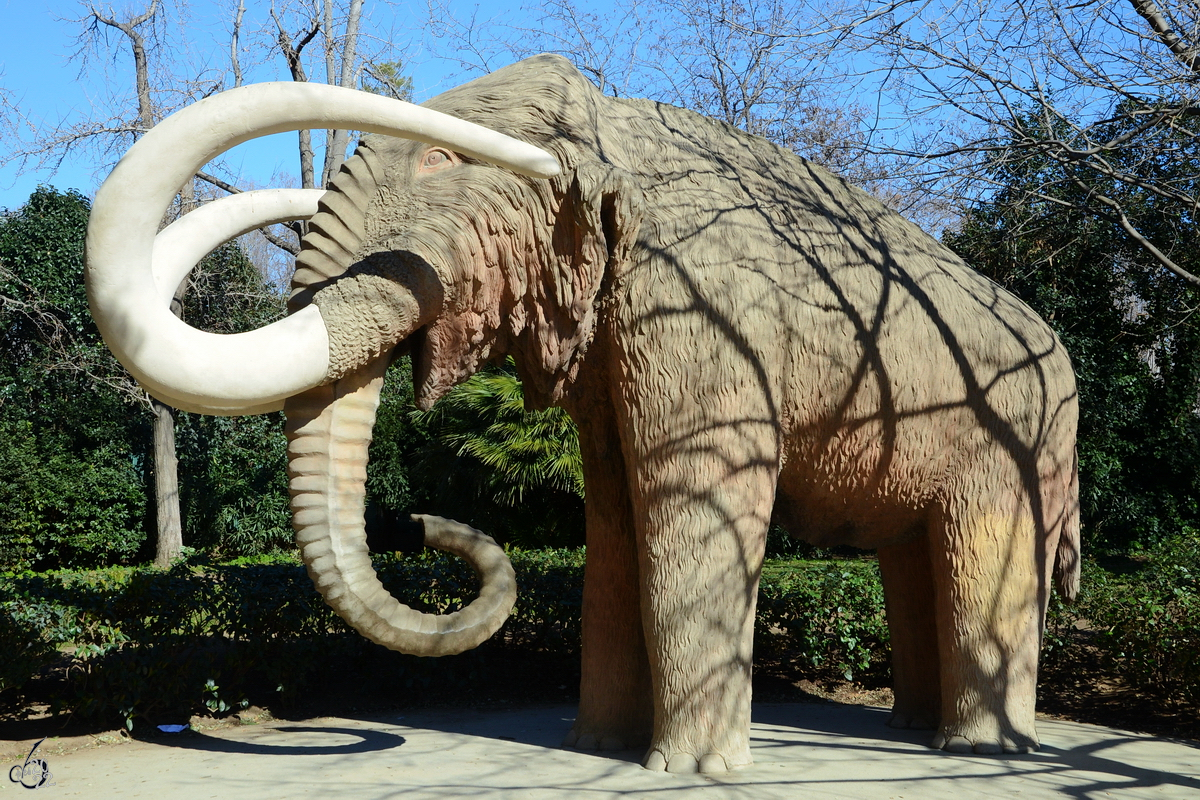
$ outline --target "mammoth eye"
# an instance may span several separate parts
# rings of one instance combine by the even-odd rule
[[[426,172],[441,169],[452,166],[458,163],[458,159],[453,154],[446,150],[441,148],[435,148],[428,151],[423,158],[420,169],[422,172]]]

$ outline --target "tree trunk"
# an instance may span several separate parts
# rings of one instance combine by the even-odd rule
[[[155,565],[166,569],[182,553],[182,535],[178,475],[178,463],[175,448],[175,411],[151,397],[157,529]],[[105,17],[93,8],[92,15],[97,21],[121,31],[129,40],[133,51],[138,107],[138,125],[144,131],[149,130],[155,123],[148,73],[148,65],[144,38],[136,28],[152,19],[157,12],[157,0],[152,0],[144,14],[125,22]],[[181,191],[180,216],[195,207],[194,182],[190,179]],[[171,305],[176,316],[182,316],[182,298],[188,282],[185,278],[177,290]]]
[[[340,75],[335,83],[345,88],[355,88],[356,44],[363,0],[351,0],[347,16],[345,39],[343,46]],[[326,187],[345,161],[349,130],[342,129],[327,131],[327,143],[322,185]],[[332,55],[327,55],[327,67],[328,83],[335,84]],[[329,13],[327,4],[327,23],[328,28],[327,41],[331,41],[332,33],[332,19]],[[332,53],[332,46],[327,52]]]
[[[175,410],[155,399],[152,402],[154,445],[154,460],[157,533],[155,566],[166,569],[182,553],[182,539],[177,462],[175,447]]]
[[[182,553],[182,536],[177,457],[175,445],[175,430],[176,414],[174,409],[152,398],[154,442],[155,490],[157,515],[157,532],[155,565],[166,569]],[[180,192],[180,217],[196,208],[194,177],[184,185]],[[183,299],[190,282],[190,278],[185,278],[176,289],[170,306],[173,313],[182,320],[183,314]]]

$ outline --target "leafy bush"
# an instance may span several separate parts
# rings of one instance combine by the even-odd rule
[[[20,690],[30,677],[52,663],[58,656],[54,642],[44,632],[50,620],[37,618],[47,611],[63,614],[69,613],[67,609],[46,603],[33,604],[9,601],[0,604],[0,647],[3,647],[4,657],[0,662],[0,695],[6,692]]]
[[[496,651],[572,653],[579,652],[584,552],[579,549],[510,552],[519,585],[515,611],[495,637],[477,650],[444,659],[416,658],[386,651],[353,632],[322,600],[292,553],[243,558],[239,564],[181,563],[165,573],[143,568],[118,568],[87,572],[7,575],[0,583],[0,690],[13,697],[37,672],[62,657],[57,649],[73,649],[70,668],[54,699],[56,707],[84,717],[178,721],[181,714],[220,713],[235,707],[250,694],[274,690],[285,704],[351,673],[389,687],[463,686],[479,677]],[[1099,647],[1113,674],[1159,695],[1200,700],[1200,544],[1193,531],[1155,548],[1137,573],[1120,575],[1087,563],[1080,602],[1071,608],[1052,601],[1043,658],[1069,664],[1082,647]],[[763,572],[755,634],[756,655],[788,664],[813,677],[882,680],[889,670],[888,637],[877,565],[869,560],[768,562]],[[420,611],[446,613],[462,607],[477,592],[477,579],[466,562],[427,550],[414,557],[377,556],[376,567],[382,583],[399,599]]]
[[[148,428],[127,410],[125,399],[110,383],[116,376],[115,363],[104,347],[89,313],[83,279],[83,253],[89,208],[87,199],[77,193],[39,187],[20,210],[0,215],[0,351],[0,569],[67,567],[80,568],[122,562],[133,556],[142,541],[146,505],[143,460]]]
[[[442,659],[422,659],[385,651],[356,634],[324,604],[302,568],[287,556],[244,560],[276,562],[246,565],[180,564],[165,573],[142,568],[11,576],[0,588],[0,604],[24,610],[0,625],[0,649],[29,654],[23,661],[7,664],[3,687],[16,690],[55,656],[54,647],[73,645],[72,666],[54,704],[81,716],[135,721],[235,707],[254,687],[278,689],[285,702],[309,690],[324,671],[388,674],[388,679],[419,687],[435,681],[468,681],[483,668],[489,653],[499,649],[577,653],[579,649],[584,553],[578,549],[511,552],[518,583],[518,604],[498,635],[476,651]],[[875,570],[870,563],[799,564],[768,571],[763,581],[757,634],[762,648],[825,672],[833,669],[858,673],[886,669],[886,634],[881,634],[882,604]],[[375,561],[381,581],[397,598],[421,611],[444,613],[458,609],[475,595],[478,581],[467,563],[428,550],[412,558],[380,557]]]
[[[876,562],[847,560],[767,567],[759,594],[756,627],[756,653],[774,655],[802,663],[822,673],[832,672],[847,679],[887,676],[890,656],[888,632],[884,610],[882,587]]]
[[[288,498],[286,466],[287,460],[282,413],[244,417],[220,417],[179,414],[176,431],[181,481],[181,510],[186,542],[192,547],[231,557],[259,554],[292,548],[293,536]]]
[[[430,660],[384,652],[354,632],[319,598],[302,566],[287,564],[287,556],[274,563],[243,566],[180,563],[166,573],[143,568],[10,576],[0,588],[0,648],[13,655],[0,675],[0,690],[19,690],[34,674],[56,658],[55,647],[74,646],[73,666],[55,705],[83,717],[121,718],[130,727],[137,717],[157,719],[166,714],[204,713],[222,705],[230,709],[256,684],[277,687],[286,697],[296,697],[321,668],[368,658],[392,658],[391,668],[420,682],[439,672],[455,675],[456,667],[434,666]],[[583,555],[568,550],[513,554],[522,601],[492,646],[577,649]],[[410,559],[380,558],[377,563],[380,579],[396,596],[420,611],[444,613],[460,608],[477,592],[477,579],[468,564],[431,551]],[[465,654],[457,659],[469,665],[478,658]]]
[[[0,429],[0,570],[95,567],[130,562],[154,529],[152,444],[147,399],[107,350],[89,313],[83,278],[83,252],[90,209],[86,197],[41,186],[19,210],[0,214]],[[232,419],[180,414],[177,429],[181,509],[187,543],[232,555],[249,554],[290,544],[285,450],[281,415]],[[183,314],[190,324],[222,334],[255,328],[284,313],[284,295],[268,285],[237,244],[226,244],[204,259],[191,276]]]
[[[0,569],[19,570],[48,565],[84,568],[126,561],[135,555],[145,537],[141,523],[146,512],[143,478],[136,462],[114,445],[101,445],[89,451],[71,453],[62,448],[56,437],[36,434],[30,421],[0,418],[0,505]]]
[[[1120,575],[1091,564],[1085,573],[1084,591],[1077,607],[1070,613],[1096,633],[1095,642],[1102,650],[1111,669],[1136,687],[1149,690],[1158,695],[1200,701],[1200,534],[1189,529],[1183,535],[1165,541],[1149,551],[1142,567],[1132,574]]]

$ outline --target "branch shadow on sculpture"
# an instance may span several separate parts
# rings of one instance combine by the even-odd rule
[[[562,58],[539,55],[447,92],[413,112],[411,105],[343,107],[342,95],[287,98],[246,111],[243,89],[215,97],[191,124],[225,114],[251,134],[321,121],[388,135],[367,135],[316,205],[242,214],[224,233],[283,214],[314,214],[299,256],[286,328],[253,340],[252,378],[230,369],[222,347],[137,304],[157,302],[152,291],[123,286],[116,274],[158,275],[146,234],[114,236],[122,201],[170,143],[131,152],[121,185],[98,194],[89,241],[89,295],[105,338],[144,385],[167,402],[210,413],[250,413],[283,406],[287,414],[295,529],[310,575],[328,602],[363,635],[392,648],[427,655],[461,651],[493,633],[513,604],[511,569],[490,538],[448,521],[422,517],[426,543],[466,554],[483,574],[481,598],[451,618],[418,615],[391,598],[373,576],[363,526],[366,454],[383,374],[398,346],[412,353],[416,402],[424,409],[491,359],[514,356],[531,406],[561,405],[579,425],[587,499],[581,700],[567,746],[608,751],[646,745],[645,766],[658,770],[718,772],[748,764],[753,618],[767,530],[773,520],[810,543],[879,549],[894,656],[896,727],[930,727],[933,746],[956,752],[1021,752],[1037,747],[1034,712],[1038,648],[1052,581],[1070,599],[1079,583],[1075,383],[1063,344],[1029,309],[881,203],[820,168],[731,127],[667,105],[605,97]],[[157,354],[155,337],[173,337],[198,355]]]

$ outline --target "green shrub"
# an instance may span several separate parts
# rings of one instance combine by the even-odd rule
[[[849,680],[888,675],[890,655],[882,589],[876,562],[847,560],[767,566],[759,593],[755,647],[757,653],[774,655],[799,662],[821,673],[833,673]]]
[[[389,688],[457,687],[476,680],[496,651],[575,653],[579,652],[584,552],[580,549],[510,552],[518,583],[518,605],[499,633],[478,650],[437,660],[388,652],[354,633],[322,600],[292,553],[244,558],[237,564],[181,563],[165,573],[145,568],[116,568],[87,572],[7,574],[0,583],[0,690],[10,697],[21,692],[31,676],[62,657],[58,648],[73,648],[66,680],[60,683],[54,706],[81,716],[134,723],[137,719],[176,721],[193,713],[222,713],[251,696],[276,690],[284,704],[350,674]],[[1070,665],[1084,647],[1098,647],[1112,674],[1161,697],[1200,698],[1200,545],[1193,531],[1150,550],[1139,570],[1122,576],[1087,562],[1080,601],[1072,607],[1052,599],[1043,650],[1045,662]],[[756,653],[816,678],[885,679],[889,668],[888,638],[877,564],[869,560],[768,562],[763,572],[755,634]],[[414,557],[377,556],[379,580],[401,601],[421,611],[444,613],[463,607],[477,592],[477,577],[464,561],[428,550]]]
[[[1200,534],[1189,529],[1181,535],[1163,542],[1148,551],[1142,567],[1131,574],[1118,574],[1088,564],[1079,605],[1070,612],[1097,633],[1093,640],[1101,649],[1110,668],[1136,687],[1149,690],[1160,696],[1200,701]]]
[[[181,511],[186,543],[193,547],[217,552],[226,557],[246,556],[292,548],[293,537],[288,501],[286,444],[281,413],[244,417],[222,417],[179,414],[176,433],[181,481]]]
[[[3,688],[19,686],[56,656],[55,646],[73,645],[73,664],[54,704],[81,717],[121,720],[126,724],[236,707],[255,687],[279,690],[285,701],[301,696],[326,672],[387,675],[389,680],[417,688],[436,682],[473,680],[496,649],[574,653],[579,651],[584,553],[580,550],[512,551],[518,586],[518,604],[498,635],[477,651],[443,659],[423,659],[384,651],[353,632],[322,600],[292,555],[242,559],[242,565],[180,564],[165,572],[136,568],[14,576],[0,587],[0,601],[6,609],[21,608],[0,630],[0,646],[28,657],[7,664]],[[848,561],[777,566],[766,571],[760,596],[757,635],[762,649],[825,673],[859,674],[886,671],[886,638],[878,579],[873,563]],[[401,601],[421,611],[444,613],[463,607],[477,592],[477,578],[466,562],[429,550],[412,558],[377,557],[379,579]]]
[[[65,616],[68,610],[48,604],[20,604],[14,601],[0,603],[0,646],[5,656],[0,661],[0,693],[19,693],[31,677],[53,662],[58,654],[53,642],[44,633],[43,616],[49,616],[56,612]]]
[[[144,538],[142,520],[146,512],[143,479],[138,465],[119,446],[103,445],[85,452],[68,452],[56,438],[38,434],[29,421],[0,419],[0,552],[0,569],[20,570],[49,565],[73,568],[85,568],[129,560],[135,555]]]

